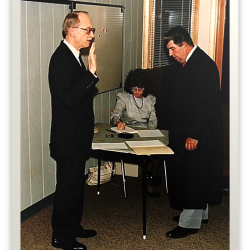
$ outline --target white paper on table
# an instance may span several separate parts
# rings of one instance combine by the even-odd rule
[[[164,136],[160,130],[156,129],[157,130],[138,130],[138,133],[140,137],[164,137]]]
[[[149,140],[145,141],[126,141],[127,145],[128,145],[132,148],[141,147],[160,147],[165,146],[165,144],[158,140]]]
[[[128,149],[128,148],[124,142],[122,143],[92,143],[92,149]]]

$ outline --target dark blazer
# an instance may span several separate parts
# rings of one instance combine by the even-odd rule
[[[94,125],[93,100],[92,89],[98,81],[99,79],[92,74],[89,70],[86,70],[85,66],[81,67],[79,63],[67,45],[62,41],[51,57],[49,68],[49,85],[51,93],[52,113],[50,148],[52,154],[55,153],[61,155],[80,155],[84,154],[89,155],[90,150],[93,137]]]
[[[184,166],[181,172],[179,168],[178,176],[174,176],[176,182],[182,182],[180,185],[182,189],[180,192],[182,197],[177,198],[181,203],[182,208],[206,208],[206,204],[220,204],[222,197],[222,191],[221,187],[222,183],[223,145],[222,122],[222,106],[221,101],[219,73],[215,62],[204,52],[198,46],[189,59],[184,67],[179,67],[175,77],[170,88],[172,92],[169,110],[170,115],[169,120],[169,127],[170,147],[173,146],[173,150],[176,151],[176,156],[182,158],[176,160],[183,163],[178,166]],[[185,140],[189,137],[198,140],[197,149],[191,152],[185,149]]]

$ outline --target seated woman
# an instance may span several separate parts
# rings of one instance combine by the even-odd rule
[[[140,69],[136,69],[129,72],[125,82],[124,91],[117,94],[117,100],[115,108],[111,116],[111,124],[117,127],[120,131],[124,129],[126,125],[133,127],[137,127],[153,129],[157,128],[157,120],[155,108],[156,98],[150,94],[148,79],[149,79],[148,75],[145,70]],[[148,166],[148,175],[147,192],[149,196],[156,197],[160,196],[159,193],[154,190],[153,184],[156,186],[160,184],[160,180],[158,174],[159,165],[157,160],[150,162]]]

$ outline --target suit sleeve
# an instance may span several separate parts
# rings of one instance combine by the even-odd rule
[[[86,97],[91,94],[91,90],[99,80],[97,76],[96,78],[90,71],[82,69],[78,69],[74,66],[79,66],[76,64],[74,65],[71,63],[65,57],[60,60],[51,60],[49,75],[52,90],[58,95],[60,100],[63,104],[65,108],[72,109],[76,107],[82,102],[83,102]]]

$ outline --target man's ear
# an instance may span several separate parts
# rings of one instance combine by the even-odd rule
[[[73,38],[75,37],[75,29],[73,27],[69,27],[68,32],[69,36]]]
[[[182,45],[186,48],[188,48],[188,44],[185,42],[183,42]]]

